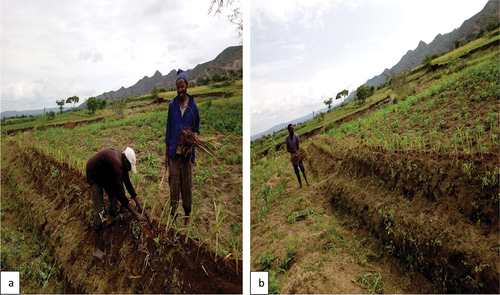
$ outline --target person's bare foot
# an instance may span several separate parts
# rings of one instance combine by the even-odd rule
[[[118,220],[120,220],[120,215],[115,216],[117,217],[112,217],[111,214],[107,219],[107,224],[111,224],[110,225],[114,222]]]

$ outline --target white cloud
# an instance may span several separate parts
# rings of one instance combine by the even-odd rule
[[[99,52],[95,52],[93,53],[89,50],[80,50],[79,56],[79,60],[90,60],[95,63],[95,62],[102,61],[103,59],[103,55]]]
[[[263,63],[255,65],[251,67],[251,72],[252,80],[262,76],[267,76],[277,74],[290,68],[296,67],[303,63],[305,59],[304,55],[298,55],[286,60],[279,60],[267,63]]]
[[[299,0],[279,1],[252,0],[251,7],[252,10],[251,15],[251,21],[261,29],[264,22],[266,21],[274,24],[287,26],[296,21],[302,25],[304,25],[310,28],[323,25],[322,18],[324,11],[328,11],[332,6],[332,1],[326,0],[313,0],[303,1]]]
[[[43,78],[30,83],[23,81],[15,83],[11,83],[1,88],[2,105],[2,109],[5,110],[12,108],[19,110],[16,106],[29,106],[23,109],[34,109],[46,107],[56,107],[55,101],[61,99],[65,99],[71,96],[76,95],[80,97],[90,96],[96,90],[92,88],[87,88],[79,84],[71,84],[65,83],[61,84],[47,78]]]
[[[88,0],[84,1],[65,1],[53,0],[39,1],[19,0],[17,1],[2,1],[1,13],[2,65],[2,110],[7,110],[11,107],[21,110],[34,108],[32,104],[15,104],[16,99],[24,99],[34,103],[46,98],[52,101],[54,95],[71,96],[86,93],[88,89],[95,89],[89,96],[97,95],[103,92],[133,85],[145,75],[151,76],[157,70],[165,74],[176,68],[192,69],[199,63],[211,60],[227,47],[239,44],[234,26],[223,17],[219,18],[208,14],[209,2],[201,4],[193,0],[179,1],[137,1],[133,0],[115,1]],[[28,82],[41,79],[42,76],[49,80],[42,84]]]
[[[301,52],[306,50],[306,45],[302,43],[303,44],[296,44],[284,45],[283,48],[286,49],[290,49]]]
[[[430,43],[438,33],[444,34],[450,32],[483,8],[487,0],[478,1],[458,0],[451,4],[447,1],[424,0],[420,1],[378,0],[342,0],[324,1],[318,0],[304,1],[294,0],[283,2],[277,1],[253,0],[251,10],[252,41],[251,98],[252,134],[260,132],[276,124],[302,116],[310,111],[324,107],[323,100],[334,95],[345,88],[350,92],[374,76],[381,74],[384,69],[393,67],[408,50],[415,49],[420,40]],[[292,58],[298,51],[301,55],[300,63],[295,63]]]

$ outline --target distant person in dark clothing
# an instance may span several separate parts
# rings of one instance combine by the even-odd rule
[[[300,140],[299,136],[295,133],[294,132],[294,127],[291,123],[288,126],[289,135],[286,136],[285,141],[287,147],[287,151],[291,154],[291,158],[294,170],[300,185],[300,189],[302,186],[301,179],[299,171],[299,167],[302,172],[308,186],[310,185],[307,179],[304,166],[302,160],[294,161],[294,154],[296,154],[299,150],[299,144]]]
[[[184,224],[187,225],[189,221],[192,203],[193,171],[193,165],[195,162],[195,152],[193,147],[191,154],[183,154],[182,147],[178,144],[183,130],[188,129],[199,135],[199,120],[200,122],[198,107],[192,96],[187,94],[188,84],[187,76],[184,71],[179,69],[177,73],[176,81],[177,95],[169,105],[166,130],[165,142],[166,146],[165,159],[166,168],[169,168],[169,181],[170,189],[171,209],[170,213],[176,220],[180,196],[182,196],[183,204],[185,215]]]
[[[141,213],[142,209],[137,197],[137,195],[130,181],[128,172],[132,170],[136,174],[136,159],[134,151],[128,147],[124,151],[114,148],[104,148],[97,153],[88,160],[86,170],[86,176],[93,196],[94,210],[94,219],[93,223],[94,231],[94,246],[92,255],[102,260],[104,254],[100,249],[101,240],[100,235],[102,228],[102,224],[105,220],[104,213],[103,190],[106,191],[110,202],[109,221],[118,219],[117,201],[119,201],[122,207],[126,207],[140,222],[146,219]],[[124,185],[131,197],[135,202],[139,210],[137,212],[131,205],[125,194]]]

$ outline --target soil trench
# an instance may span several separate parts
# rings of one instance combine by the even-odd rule
[[[242,261],[216,255],[207,245],[187,237],[182,233],[158,224],[157,220],[139,223],[128,213],[123,214],[121,219],[105,226],[101,235],[103,239],[105,256],[102,262],[91,255],[93,243],[93,230],[91,224],[93,217],[92,198],[84,176],[80,172],[41,153],[33,148],[19,148],[16,142],[12,141],[3,146],[8,150],[3,152],[12,156],[2,171],[2,198],[14,198],[27,210],[38,226],[48,243],[51,254],[63,270],[63,279],[66,283],[66,293],[242,293]],[[28,186],[38,193],[34,195],[26,196],[21,192]],[[109,205],[106,196],[104,204]]]
[[[386,149],[363,146],[352,148],[335,148],[334,154],[328,154],[311,143],[309,153],[317,156],[314,163],[316,169],[326,180],[321,192],[333,207],[356,218],[385,242],[385,247],[392,254],[399,258],[411,269],[419,270],[439,288],[440,292],[475,293],[479,292],[492,293],[499,293],[499,234],[498,229],[499,225],[498,186],[490,187],[484,184],[484,177],[496,169],[498,155],[485,153],[481,155],[461,154],[457,156],[445,157],[431,153],[407,152],[396,152]],[[463,167],[474,163],[473,175],[467,173]]]

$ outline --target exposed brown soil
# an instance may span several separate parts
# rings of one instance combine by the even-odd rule
[[[234,259],[216,256],[206,245],[185,236],[183,232],[176,232],[172,229],[166,230],[165,226],[159,226],[156,220],[145,223],[139,223],[128,213],[123,214],[123,219],[105,227],[102,234],[105,244],[104,248],[105,256],[102,262],[91,255],[93,240],[91,195],[84,177],[66,164],[62,164],[32,148],[20,150],[12,140],[3,152],[13,156],[2,170],[2,198],[14,198],[25,208],[31,208],[31,215],[48,242],[51,254],[63,270],[63,279],[66,283],[66,293],[242,293],[242,261],[237,264]],[[19,194],[19,186],[28,187],[35,193],[29,195]],[[144,274],[139,275],[144,267]]]
[[[316,160],[317,170],[327,178],[322,194],[336,207],[355,217],[393,249],[393,254],[399,257],[410,267],[421,271],[445,292],[475,292],[498,293],[499,271],[498,233],[499,224],[498,187],[484,187],[479,177],[493,171],[498,163],[498,154],[462,154],[448,157],[432,153],[398,152],[366,146],[358,146],[354,148],[345,148],[330,142],[338,152],[333,155],[326,154],[311,144],[309,152],[318,156]],[[474,162],[475,170],[470,178],[463,169],[464,165]]]
[[[252,221],[251,270],[262,270],[259,260],[269,250],[275,257],[271,264],[271,269],[275,269],[286,253],[291,238],[297,237],[296,251],[285,271],[278,273],[277,278],[281,294],[360,294],[370,292],[358,279],[359,274],[368,277],[380,274],[383,278],[383,293],[434,293],[435,286],[418,271],[409,269],[398,259],[384,252],[381,244],[375,233],[363,226],[351,216],[342,212],[331,203],[330,198],[324,196],[325,181],[319,180],[321,176],[315,176],[313,167],[321,169],[318,158],[314,166],[308,161],[304,161],[305,167],[311,186],[306,186],[303,179],[303,187],[299,188],[292,166],[286,154],[287,161],[283,162],[284,175],[271,177],[266,184],[276,189],[283,180],[288,180],[283,198],[274,203],[266,221],[262,217],[258,218],[258,209],[252,208]],[[311,210],[315,213],[292,224],[287,222],[290,212],[297,212],[306,209]],[[309,152],[315,153],[314,148],[310,146]],[[290,202],[291,198],[299,202]]]
[[[128,110],[130,111],[137,110],[135,111],[140,110],[154,106],[166,103],[166,104],[170,103],[171,100],[165,99],[161,97],[158,97],[158,98],[147,104],[140,105],[134,106],[129,107]]]
[[[232,92],[228,91],[229,92],[215,92],[200,94],[196,94],[196,98],[204,98],[211,97],[224,98],[228,98],[233,96],[234,95]]]
[[[76,123],[70,122],[66,123],[63,127],[63,128],[72,130],[73,129],[74,129],[76,125],[74,124]]]

